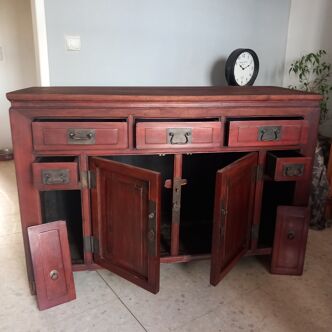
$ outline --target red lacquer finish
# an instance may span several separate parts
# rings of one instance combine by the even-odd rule
[[[307,140],[309,126],[307,122],[302,120],[274,120],[253,121],[232,121],[230,122],[228,146],[270,146],[293,145],[304,144]]]
[[[249,247],[251,226],[253,214],[253,209],[255,182],[252,176],[257,164],[257,153],[252,153],[217,172],[214,214],[213,236],[212,245],[211,268],[210,281],[212,285],[217,285],[224,276],[247,251]]]
[[[92,219],[93,231],[99,243],[99,251],[95,255],[95,261],[102,266],[138,285],[154,293],[159,292],[160,240],[160,199],[161,183],[160,174],[147,170],[99,158],[91,158],[91,167],[96,173],[96,188],[92,190]]]
[[[73,300],[76,298],[71,262],[66,225],[65,221],[56,221],[51,223],[29,227],[28,232],[34,275],[36,284],[36,288],[38,308],[42,310]]]
[[[307,240],[309,219],[309,208],[286,206],[279,206],[277,212],[277,218],[272,257],[271,268],[271,272],[278,274],[301,275],[303,271],[306,244]]]
[[[75,149],[84,150],[99,148],[103,148],[122,149],[128,147],[127,126],[127,122],[93,122],[93,121],[86,123],[77,121],[77,122],[60,122],[34,122],[32,125],[33,141],[35,150],[71,150]]]
[[[52,215],[68,215],[67,225],[72,253],[79,254],[74,270],[93,269],[100,265],[154,293],[159,291],[159,262],[184,262],[211,257],[211,283],[215,286],[243,255],[273,255],[271,271],[275,273],[296,274],[302,272],[308,220],[300,210],[307,206],[311,183],[311,172],[319,119],[319,95],[275,87],[56,87],[40,88],[34,87],[6,94],[12,105],[10,113],[23,234],[29,281],[32,293],[45,286],[32,271],[31,255],[34,244],[29,245],[28,228],[50,220],[66,219]],[[69,170],[69,180],[61,185],[62,173],[56,173],[50,185],[42,175],[44,170],[63,170]],[[285,241],[283,224],[294,226],[297,234],[302,233],[301,240]],[[296,176],[297,168],[288,168],[293,165],[304,164],[303,172]],[[273,226],[278,205],[290,206],[278,210],[276,233]],[[44,263],[37,263],[36,268],[53,261],[46,259]],[[54,201],[57,209],[45,203]],[[166,232],[160,236],[161,229]]]
[[[136,126],[136,146],[138,149],[171,148],[171,149],[188,147],[203,148],[219,147],[223,144],[222,139],[223,125],[220,121],[212,122],[208,121],[204,122],[159,122],[139,122]]]

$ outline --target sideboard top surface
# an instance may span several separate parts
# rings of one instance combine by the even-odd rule
[[[194,102],[207,102],[258,101],[316,101],[321,99],[321,95],[278,87],[267,86],[261,87],[258,86],[252,87],[84,87],[32,87],[7,93],[7,98],[11,101],[57,101],[61,102],[66,101],[92,101],[101,102],[124,101],[161,102],[165,101]]]

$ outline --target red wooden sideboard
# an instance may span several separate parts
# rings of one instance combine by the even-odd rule
[[[24,89],[6,94],[12,105],[10,113],[17,179],[28,274],[32,292],[36,289],[33,273],[27,231],[27,227],[59,220],[66,220],[73,270],[94,269],[101,266],[154,293],[159,291],[160,263],[186,262],[196,259],[211,259],[211,284],[216,285],[243,255],[271,255],[271,273],[302,274],[308,228],[308,201],[311,179],[312,160],[315,148],[319,115],[320,96],[276,87],[161,87],[52,87]]]

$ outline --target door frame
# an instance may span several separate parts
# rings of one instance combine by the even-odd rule
[[[46,22],[45,5],[44,0],[30,0],[31,4],[32,23],[33,29],[33,33],[35,54],[35,58],[37,74],[38,84],[41,86],[50,86],[49,60],[48,51],[47,37]]]

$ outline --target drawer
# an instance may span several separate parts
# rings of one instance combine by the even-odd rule
[[[170,148],[185,148],[190,147],[195,148],[218,147],[222,146],[222,141],[223,123],[216,121],[188,122],[138,122],[136,125],[136,148],[141,149]]]
[[[264,120],[252,121],[230,121],[229,128],[228,146],[267,146],[290,145],[306,144],[308,137],[308,122],[305,120]]]
[[[309,178],[311,171],[311,157],[305,157],[298,152],[290,151],[274,151],[267,154],[266,173],[276,181],[295,181],[307,179]]]
[[[122,121],[120,122],[35,122],[32,124],[33,142],[35,150],[69,150],[106,149],[123,149],[128,147],[128,135],[127,122]]]
[[[41,191],[56,190],[62,190],[79,189],[78,172],[78,164],[76,158],[68,157],[61,158],[59,161],[56,157],[45,158],[40,158],[40,160],[36,162],[32,163],[33,181],[35,188]]]
[[[304,258],[308,232],[309,218],[309,209],[304,207],[284,206],[279,206],[277,210],[277,217],[274,240],[272,253],[271,270],[272,273],[281,274],[300,275],[303,271]]]

